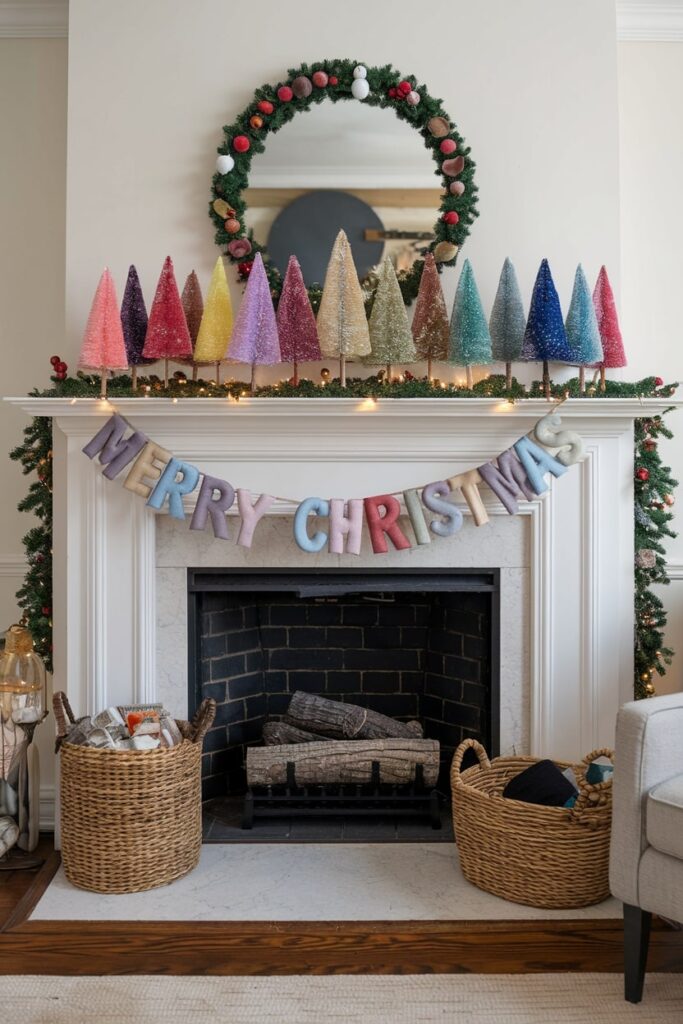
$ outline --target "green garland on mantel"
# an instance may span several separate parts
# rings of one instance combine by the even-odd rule
[[[667,616],[660,598],[651,590],[654,585],[668,584],[663,539],[676,536],[670,527],[676,482],[659,454],[658,439],[673,437],[664,422],[663,414],[636,420],[634,472],[635,562],[634,695],[637,699],[654,694],[653,675],[664,675],[674,653],[663,642]],[[21,463],[24,474],[36,474],[25,497],[18,505],[19,510],[33,513],[39,522],[23,538],[28,567],[17,598],[35,642],[37,650],[52,671],[52,418],[39,415],[24,430],[24,441],[10,453],[10,458]],[[256,388],[257,398],[470,398],[499,397],[514,401],[544,397],[543,384],[535,381],[528,391],[514,379],[510,390],[505,388],[505,376],[493,375],[477,383],[472,389],[415,378],[385,383],[382,375],[348,380],[346,389],[333,379],[321,385],[305,379],[295,386],[288,382]],[[108,383],[109,398],[149,396],[219,398],[230,395],[237,399],[246,394],[243,381],[230,381],[220,386],[208,381],[190,381],[181,374],[171,380],[167,389],[156,375],[140,379],[137,391],[133,391],[129,375],[116,376]],[[592,387],[583,395],[577,379],[550,386],[553,398],[577,397],[588,403],[594,398],[670,398],[678,384],[662,384],[659,378],[650,377],[631,384],[607,380],[604,394]],[[99,378],[83,374],[54,383],[52,388],[30,392],[33,398],[99,398]]]

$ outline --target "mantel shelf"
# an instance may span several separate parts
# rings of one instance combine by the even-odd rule
[[[375,400],[368,398],[242,398],[238,401],[226,398],[115,398],[111,399],[86,398],[7,397],[6,401],[31,416],[68,417],[101,417],[117,411],[126,416],[148,419],[172,416],[187,419],[247,418],[261,420],[312,419],[327,420],[353,417],[360,413],[365,416],[387,420],[456,418],[465,419],[487,419],[491,417],[514,419],[536,419],[553,410],[554,403],[541,398],[518,399],[513,403],[501,398],[408,398]],[[561,403],[561,417],[576,419],[635,419],[660,413],[672,407],[678,408],[683,405],[683,398],[613,398],[569,399]]]

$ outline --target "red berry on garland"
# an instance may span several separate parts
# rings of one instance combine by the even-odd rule
[[[662,387],[664,383],[664,380],[660,377],[659,376],[655,378],[655,386],[658,387]]]
[[[409,82],[404,80],[398,85],[397,89],[403,96],[407,96],[413,89],[413,85]]]
[[[457,212],[453,211],[448,211],[442,215],[442,219],[445,223],[450,225],[454,225],[458,223],[460,218]]]
[[[51,611],[50,607],[45,606],[47,607],[42,607],[41,610],[42,615],[46,616],[50,616]]]
[[[328,82],[330,86],[334,86],[338,85],[338,80],[337,76],[331,75],[330,74],[328,81]]]
[[[648,469],[644,467],[641,467],[636,470],[636,476],[639,481],[645,482],[649,480],[650,474]]]
[[[246,135],[238,135],[233,140],[233,147],[237,153],[242,153],[247,152],[250,148],[250,142]]]
[[[272,114],[274,108],[273,104],[269,101],[265,100],[261,100],[257,105],[259,111],[263,114],[268,115]]]
[[[397,91],[396,87],[390,87],[387,94],[389,98],[394,99],[397,97]]]
[[[53,355],[50,359],[50,364],[54,367],[55,367],[61,362],[61,358],[57,355]]]
[[[277,93],[278,99],[282,102],[288,102],[292,100],[294,94],[292,89],[288,85],[284,85],[278,88]]]
[[[315,71],[312,76],[312,81],[315,86],[319,88],[323,88],[327,85],[329,80],[328,76],[326,72],[321,70]]]
[[[66,374],[68,367],[66,363],[61,360],[55,367],[55,371],[58,373]]]
[[[248,277],[252,269],[253,261],[246,261],[244,262],[238,263],[238,271],[242,277]]]
[[[441,153],[448,155],[456,151],[457,147],[457,143],[453,140],[448,138],[442,140],[439,146]]]

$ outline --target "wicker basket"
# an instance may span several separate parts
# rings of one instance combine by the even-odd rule
[[[608,749],[596,750],[574,768],[580,792],[572,809],[535,805],[502,797],[503,790],[510,779],[538,760],[530,757],[499,757],[490,762],[484,748],[476,740],[468,739],[461,743],[454,756],[451,772],[453,820],[462,871],[467,880],[482,889],[513,902],[543,908],[576,908],[600,902],[609,896],[608,865],[612,804],[612,779],[593,785],[585,782],[585,772],[591,761],[602,755],[612,758],[614,753]],[[469,748],[475,752],[480,763],[460,773],[463,756]],[[569,766],[567,762],[555,762],[563,769]]]
[[[86,747],[62,741],[74,720],[66,695],[57,692],[52,700],[58,729],[57,747],[61,750],[60,781],[62,861],[67,879],[78,888],[104,893],[132,893],[165,885],[191,871],[198,864],[202,836],[201,813],[201,758],[203,737],[213,722],[216,706],[213,700],[204,700],[192,723],[177,721],[184,739],[176,747],[141,751],[119,751]]]

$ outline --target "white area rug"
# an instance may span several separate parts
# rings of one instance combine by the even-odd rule
[[[105,896],[78,890],[67,881],[61,868],[32,913],[31,920],[273,921],[320,920],[516,920],[566,918],[620,918],[622,908],[614,899],[582,910],[550,911],[524,907],[487,894],[466,882],[460,870],[455,845],[435,843],[407,844],[224,844],[203,846],[199,868],[170,886],[134,895]]]
[[[100,977],[94,978],[2,977],[2,1020],[12,1024],[150,1024],[157,1021],[166,1024],[315,1024],[465,1024],[627,1024],[630,1020],[646,1024],[679,1024],[683,1018],[683,975],[649,975],[642,1004],[634,1006],[623,1001],[621,976],[602,974],[509,975],[354,976],[265,978]]]

